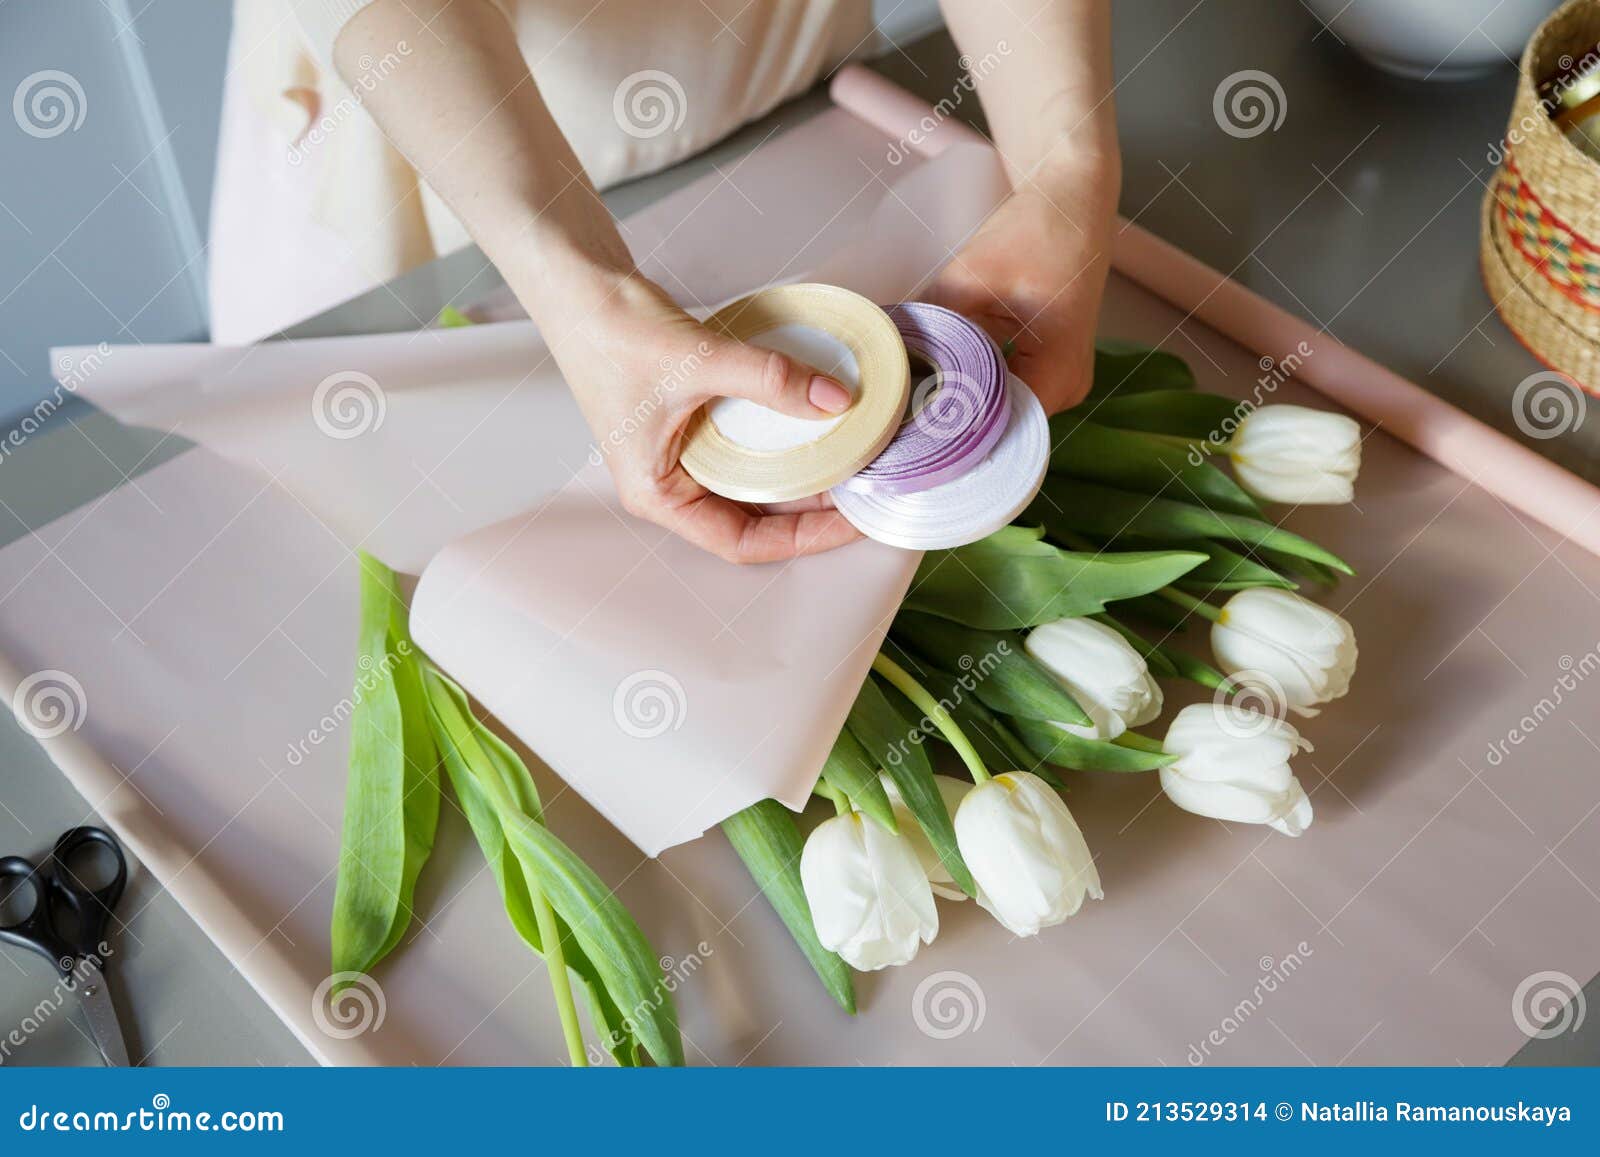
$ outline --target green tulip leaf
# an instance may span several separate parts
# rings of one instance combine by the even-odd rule
[[[1212,592],[1228,592],[1261,587],[1295,590],[1299,584],[1248,556],[1215,541],[1188,544],[1194,549],[1206,552],[1209,557],[1207,561],[1186,574],[1176,584],[1180,589],[1203,596]]]
[[[542,808],[533,782],[521,757],[471,714],[464,691],[431,666],[428,672],[430,722],[437,736],[449,781],[497,883],[510,924],[535,954],[545,957],[540,929],[523,867],[509,845],[501,817],[481,779],[488,778],[502,786],[522,813],[543,824]],[[629,1068],[640,1064],[639,1043],[606,988],[597,968],[586,956],[564,921],[558,921],[564,957],[572,978],[584,994],[594,1026],[618,1064]]]
[[[1188,631],[1192,619],[1188,612],[1162,597],[1153,594],[1119,602],[1115,608],[1119,616],[1135,618],[1145,625],[1158,628],[1165,634],[1178,634]]]
[[[723,832],[835,1001],[848,1013],[855,1014],[856,1006],[851,971],[837,954],[823,947],[818,939],[798,869],[803,845],[793,814],[770,798],[753,805],[721,822]]]
[[[1167,542],[1200,538],[1239,541],[1253,547],[1268,547],[1324,564],[1349,575],[1355,573],[1342,559],[1310,541],[1262,520],[1213,510],[1179,501],[1129,492],[1053,475],[1025,516],[1031,521],[1042,521],[1051,534],[1061,536],[1079,533],[1115,538],[1124,535]]]
[[[417,879],[432,850],[438,825],[441,799],[440,756],[428,726],[426,699],[418,656],[407,635],[404,639],[405,650],[394,652],[394,684],[401,711],[402,742],[407,770],[404,806],[404,827],[407,846],[401,892],[403,913],[410,913]],[[408,925],[407,921],[397,921],[383,950],[385,955],[398,946]],[[399,637],[391,630],[391,645],[399,646]],[[395,605],[404,610],[403,603],[397,599]]]
[[[1164,643],[1151,643],[1130,628],[1106,614],[1096,618],[1120,632],[1145,658],[1152,672],[1159,677],[1184,678],[1214,689],[1223,683],[1225,676],[1208,664],[1188,654],[1180,648],[1168,646]]]
[[[1255,551],[1265,562],[1285,573],[1295,575],[1323,586],[1335,586],[1340,580],[1340,574],[1329,566],[1278,550],[1258,547]]]
[[[1096,613],[1108,603],[1158,590],[1207,560],[1205,555],[1194,551],[1072,553],[1042,540],[1043,529],[1011,525],[968,546],[925,553],[903,604],[904,608],[949,619],[967,626],[992,630],[1033,626],[1060,618]]]
[[[1195,390],[1174,389],[1119,394],[1083,404],[1071,413],[1082,412],[1083,417],[1105,426],[1186,438],[1194,442],[1225,442],[1240,419],[1243,405],[1230,398]]]
[[[1020,636],[1013,633],[980,630],[934,616],[903,609],[891,625],[891,635],[940,669],[964,672],[970,679],[974,696],[999,714],[1087,725],[1091,721],[1053,673],[1025,651]]]
[[[397,945],[411,924],[415,883],[432,850],[439,812],[438,756],[427,732],[425,714],[417,727],[416,715],[421,693],[416,654],[407,637],[396,640],[390,622],[405,614],[393,572],[370,556],[361,553],[359,652],[357,677],[350,720],[351,738],[342,835],[331,926],[333,972],[367,973]]]
[[[1145,494],[1159,495],[1213,509],[1248,516],[1260,516],[1260,507],[1228,474],[1184,447],[1158,440],[1138,432],[1118,429],[1081,419],[1074,411],[1066,411],[1050,419],[1052,447],[1049,469],[1054,473]]]
[[[953,823],[936,782],[931,762],[921,744],[925,735],[922,725],[903,716],[880,683],[869,674],[850,711],[846,726],[870,756],[894,782],[901,797],[952,878],[969,896],[976,896],[976,886],[958,849]]]
[[[1110,742],[1085,739],[1070,734],[1047,723],[1019,719],[1014,721],[1018,734],[1038,758],[1062,767],[1083,771],[1136,772],[1153,770],[1172,762],[1178,757],[1158,752],[1148,752]]]
[[[570,848],[543,826],[524,816],[502,817],[508,842],[533,884],[543,892],[585,956],[593,965],[616,1007],[630,1010],[632,1030],[658,1065],[682,1066],[685,1062],[675,1007],[661,972],[659,959],[634,920],[612,891]]]
[[[1169,647],[1163,644],[1160,648],[1163,653],[1177,669],[1180,677],[1192,681],[1209,688],[1216,689],[1224,684],[1226,677],[1214,667],[1177,647]]]
[[[878,774],[878,764],[847,726],[840,731],[822,769],[822,778],[833,788],[844,793],[856,809],[869,816],[890,832],[896,832],[897,826],[892,807]]]
[[[630,1033],[658,1065],[683,1065],[684,1056],[674,1003],[660,971],[659,959],[629,913],[594,871],[545,827],[536,790],[522,760],[468,711],[464,693],[433,667],[425,672],[432,721],[446,753],[446,766],[466,810],[470,801],[481,817],[473,829],[478,835],[487,808],[497,823],[500,837],[522,871],[522,897],[527,897],[533,939],[528,942],[543,954],[545,947],[534,909],[534,891],[546,898],[557,919],[556,927],[569,973],[576,973],[590,997],[591,1012],[611,1051],[637,1059]],[[512,922],[528,941],[520,911]],[[568,952],[568,935],[576,951]]]
[[[1195,377],[1189,366],[1182,358],[1167,352],[1128,341],[1101,338],[1096,341],[1094,354],[1093,385],[1090,397],[1123,396],[1150,391],[1188,390],[1195,386]]]

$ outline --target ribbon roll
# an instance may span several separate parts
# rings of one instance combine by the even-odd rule
[[[999,440],[1008,420],[1006,369],[1000,351],[981,328],[954,311],[927,303],[905,302],[887,309],[911,357],[931,365],[935,374],[912,394],[913,412],[881,454],[857,474],[842,483],[844,488],[857,493],[902,494],[929,489],[954,479],[982,461]],[[931,389],[926,398],[916,396]]]
[[[821,332],[843,345],[854,359],[859,381],[853,405],[836,419],[812,423],[761,410],[754,425],[779,430],[815,426],[819,432],[796,445],[764,448],[736,441],[721,427],[712,407],[703,408],[691,421],[680,460],[689,475],[713,492],[739,501],[780,502],[825,492],[861,470],[884,450],[900,425],[909,398],[909,360],[895,324],[881,308],[865,298],[839,287],[817,284],[796,284],[765,289],[728,305],[706,320],[705,325],[735,340],[747,341],[783,327],[800,327]],[[757,411],[755,404],[726,398],[715,405]],[[728,423],[733,428],[752,428],[749,420]]]
[[[916,550],[951,548],[973,542],[1002,528],[1023,512],[1037,493],[1047,470],[1050,448],[1049,426],[1043,409],[1029,387],[1009,373],[1006,380],[1010,414],[1000,437],[987,457],[964,473],[935,487],[906,494],[861,493],[839,485],[831,492],[838,510],[866,536],[893,546]]]

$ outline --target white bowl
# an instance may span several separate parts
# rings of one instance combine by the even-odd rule
[[[1559,0],[1302,0],[1334,34],[1377,68],[1405,77],[1429,80],[1454,80],[1479,76],[1516,62],[1539,23],[1559,5]]]

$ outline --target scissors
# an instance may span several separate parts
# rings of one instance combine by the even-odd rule
[[[104,1063],[113,1067],[131,1064],[104,974],[106,948],[104,942],[107,926],[127,882],[127,863],[121,848],[111,833],[85,825],[65,832],[56,842],[50,854],[38,865],[21,856],[0,857],[0,899],[10,896],[13,904],[28,904],[31,890],[31,910],[13,923],[0,923],[0,941],[32,950],[50,960],[69,989],[77,992]],[[95,889],[85,886],[82,879],[100,849],[108,850],[115,866],[114,878]]]

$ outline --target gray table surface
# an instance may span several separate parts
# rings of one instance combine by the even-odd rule
[[[1519,437],[1511,412],[1511,391],[1539,366],[1498,322],[1477,272],[1477,213],[1491,165],[1487,153],[1504,128],[1515,81],[1512,65],[1478,82],[1431,85],[1392,79],[1364,66],[1299,6],[1274,0],[1142,0],[1116,5],[1117,104],[1124,154],[1122,213],[1474,415]],[[132,1056],[147,1064],[305,1064],[309,1056],[185,913],[135,864],[126,909],[140,913],[126,930],[111,978]],[[5,462],[0,544],[20,536],[186,448],[80,408],[67,410]],[[294,328],[295,337],[406,329],[427,321],[446,303],[467,303],[501,283],[480,253],[470,249],[440,260]],[[0,850],[37,853],[61,830],[93,818],[93,812],[6,712],[0,716]],[[630,213],[827,106],[820,90],[789,104],[699,158],[606,195],[615,213]],[[1247,140],[1226,135],[1212,117],[1212,98],[1221,80],[1244,68],[1266,71],[1281,84],[1286,112],[1279,128]],[[874,67],[932,102],[956,92],[957,54],[947,36],[937,33]],[[7,1064],[94,1064],[98,1059],[79,1017],[62,1011],[0,1057]],[[52,984],[41,960],[0,947],[0,1038],[30,1015]],[[1600,419],[1532,445],[1577,472],[1600,478]],[[1579,1032],[1529,1043],[1512,1063],[1552,1064],[1600,1062],[1600,1037]],[[1599,979],[1586,988],[1586,1000],[1600,1001]],[[977,114],[970,96],[958,113]]]

